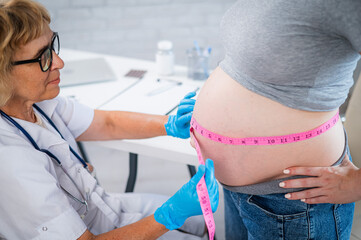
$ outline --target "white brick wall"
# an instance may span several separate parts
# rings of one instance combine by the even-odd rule
[[[222,58],[224,54],[219,35],[219,26],[222,15],[236,0],[118,0],[63,0],[59,1],[47,0],[38,0],[48,9],[52,17],[52,29],[59,32],[62,47],[78,49],[150,60],[154,60],[157,41],[165,39],[171,40],[174,44],[174,51],[176,58],[176,64],[186,65],[186,49],[193,46],[193,41],[197,40],[201,46],[211,46],[213,50],[210,61],[210,65],[213,69]]]

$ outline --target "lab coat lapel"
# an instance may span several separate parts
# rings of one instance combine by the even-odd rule
[[[63,140],[59,134],[49,129],[46,129],[36,124],[25,121],[22,121],[18,123],[22,125],[22,126],[32,137],[39,147],[41,149],[45,149],[50,151],[51,152],[60,159],[68,159],[70,156],[69,146],[65,140]],[[65,162],[66,161],[61,161],[64,166]],[[47,125],[48,128],[51,128],[51,126]],[[23,137],[27,140],[25,136]]]
[[[69,159],[70,157],[69,145],[66,141],[62,139],[60,135],[55,131],[51,125],[44,121],[48,129],[45,128],[33,123],[19,119],[13,119],[25,129],[34,140],[40,149],[46,149],[52,152],[56,156],[60,159]],[[7,121],[8,120],[3,119],[1,123],[2,128],[14,133],[16,137],[20,136],[27,142],[31,144],[24,134],[21,133],[17,128]],[[39,103],[41,105],[41,109],[51,118],[55,111],[57,105],[57,101],[49,101],[45,104]],[[62,162],[64,166],[64,162],[62,161]]]
[[[56,107],[58,103],[57,99],[55,98],[56,99],[41,101],[43,102],[36,103],[37,106],[41,108],[44,113],[51,119],[55,111]]]
[[[38,145],[40,148],[45,149],[49,149],[51,146],[65,143],[65,141],[63,140],[59,134],[52,131],[50,129],[46,129],[36,124],[25,121],[21,121],[21,122],[18,121],[21,126],[27,131]],[[25,136],[23,137],[27,139]]]

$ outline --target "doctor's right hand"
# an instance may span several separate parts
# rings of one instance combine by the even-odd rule
[[[173,196],[160,207],[156,211],[154,215],[155,220],[159,223],[163,224],[167,229],[172,230],[179,228],[184,224],[185,220],[189,217],[202,214],[202,212],[198,198],[196,187],[198,183],[204,175],[210,199],[212,210],[214,212],[216,211],[218,206],[219,200],[219,195],[218,184],[215,178],[214,173],[214,168],[213,161],[209,159],[206,160],[206,165],[200,165],[196,174],[192,178],[189,182],[182,186],[182,188],[176,192]]]
[[[192,119],[193,110],[196,100],[192,98],[196,95],[195,91],[189,93],[183,98],[178,106],[177,114],[175,115],[170,115],[167,122],[164,126],[167,133],[167,135],[180,138],[185,139],[190,137],[190,131],[189,133],[191,117]]]

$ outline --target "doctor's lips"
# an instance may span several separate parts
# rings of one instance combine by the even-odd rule
[[[55,79],[48,82],[50,84],[59,84],[60,82],[60,76]]]

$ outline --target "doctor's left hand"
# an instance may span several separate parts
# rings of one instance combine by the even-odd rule
[[[156,211],[154,215],[155,220],[159,223],[163,224],[167,229],[172,230],[176,229],[182,226],[187,218],[193,216],[202,214],[197,192],[196,187],[198,183],[204,175],[205,180],[210,200],[212,210],[214,213],[217,209],[219,201],[219,195],[218,184],[214,175],[214,168],[213,161],[209,159],[206,160],[206,165],[200,165],[197,172],[188,183],[187,183],[160,207]]]
[[[171,136],[185,139],[190,137],[190,131],[189,133],[190,125],[190,121],[193,113],[193,109],[196,101],[195,99],[191,99],[196,95],[196,92],[190,92],[182,99],[178,107],[178,110],[176,115],[170,115],[168,119],[168,121],[165,125],[165,130],[166,128],[167,135]]]

